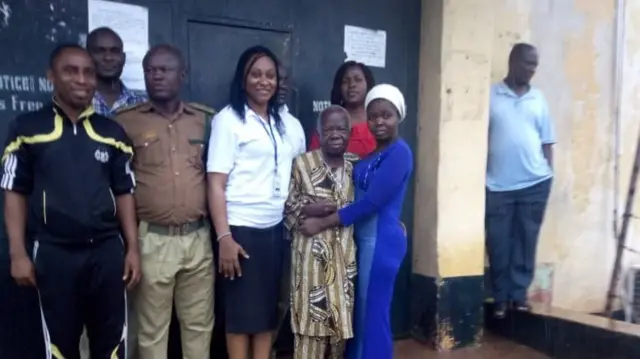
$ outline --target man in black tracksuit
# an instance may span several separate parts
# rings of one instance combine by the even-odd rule
[[[126,286],[134,286],[140,277],[134,194],[135,180],[130,167],[130,160],[133,154],[131,144],[124,131],[117,123],[95,113],[91,105],[96,83],[94,65],[85,50],[76,45],[62,45],[51,54],[48,76],[54,87],[54,101],[43,108],[17,117],[10,127],[6,146],[2,158],[3,173],[0,186],[5,192],[5,222],[9,238],[11,274],[18,284],[36,286],[39,294],[47,358],[79,359],[79,340],[84,324],[87,328],[92,359],[124,358],[126,347]],[[24,247],[27,212],[27,199],[30,195],[29,209],[32,213],[35,239],[32,262]],[[127,241],[125,245],[119,233],[120,225]]]

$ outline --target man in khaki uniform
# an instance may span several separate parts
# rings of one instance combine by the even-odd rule
[[[202,105],[185,103],[180,100],[179,93],[186,74],[185,63],[180,51],[170,45],[159,45],[149,50],[143,61],[145,81],[150,101],[120,110],[116,119],[125,129],[134,144],[134,168],[138,184],[136,195],[142,268],[142,278],[135,297],[135,307],[139,325],[138,342],[140,359],[167,359],[168,335],[173,303],[180,323],[183,357],[187,359],[208,359],[214,319],[213,308],[214,274],[212,245],[207,221],[205,171],[204,161],[205,133],[214,111]]]

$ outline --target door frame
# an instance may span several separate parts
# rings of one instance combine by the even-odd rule
[[[182,52],[187,63],[190,63],[189,42],[189,31],[188,27],[189,23],[198,23],[208,25],[234,27],[244,29],[279,33],[288,35],[291,40],[289,55],[287,59],[280,59],[287,65],[291,76],[295,76],[294,58],[297,51],[297,42],[294,38],[295,35],[293,23],[289,25],[275,22],[259,22],[230,17],[197,14],[192,11],[187,11],[180,17],[179,22],[182,25],[173,27],[177,33],[173,34],[177,45]],[[192,97],[192,92],[191,85],[187,82],[186,87],[183,91],[187,98]],[[297,96],[292,96],[293,114],[297,108]]]

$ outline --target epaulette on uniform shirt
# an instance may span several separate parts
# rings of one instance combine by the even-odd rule
[[[216,114],[216,112],[213,108],[202,104],[191,102],[192,103],[188,103],[187,105],[208,115],[208,116],[212,116]]]
[[[115,115],[119,115],[126,112],[136,109],[148,103],[149,102],[143,101],[145,102],[141,102],[125,106],[124,106],[120,108],[115,111]]]
[[[209,139],[211,131],[211,122],[212,118],[216,113],[215,109],[211,107],[201,104],[192,102],[187,104],[187,106],[200,111],[205,114],[205,125],[204,140],[205,144],[208,144]]]

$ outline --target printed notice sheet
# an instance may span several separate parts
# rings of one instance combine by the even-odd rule
[[[355,26],[345,25],[344,32],[344,51],[347,57],[346,62],[351,60],[363,63],[368,66],[379,67],[384,68],[386,64],[386,31],[381,30],[369,29]]]

